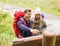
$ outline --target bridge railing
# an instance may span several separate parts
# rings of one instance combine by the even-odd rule
[[[44,36],[43,35],[39,35],[37,36],[33,36],[25,38],[20,39],[16,39],[12,41],[12,46],[42,46],[42,40]],[[60,34],[57,34],[56,37],[56,41],[55,46],[60,46]],[[48,46],[49,46],[49,45],[48,44]]]

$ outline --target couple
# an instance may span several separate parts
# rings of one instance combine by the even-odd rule
[[[40,34],[40,32],[42,32],[42,29],[46,27],[46,25],[42,19],[41,14],[38,11],[34,13],[34,15],[32,15],[32,12],[31,9],[26,9],[24,10],[24,17],[21,17],[17,23],[18,27],[19,30],[21,34],[20,34],[22,37],[29,37],[29,36],[34,36],[34,35],[37,35]],[[34,18],[31,20],[31,17]],[[34,16],[34,17],[32,17],[32,16]],[[33,20],[33,21],[32,21]]]

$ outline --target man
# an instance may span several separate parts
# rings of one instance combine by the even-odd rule
[[[24,12],[24,17],[20,18],[20,19],[17,23],[19,29],[21,34],[20,35],[24,37],[28,37],[36,34],[39,32],[37,29],[33,29],[31,28],[32,24],[32,21],[30,20],[31,16],[31,10],[30,9],[26,9]]]

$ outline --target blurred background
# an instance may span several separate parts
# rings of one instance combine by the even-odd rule
[[[36,7],[40,7],[41,8],[42,12],[46,12],[54,15],[60,17],[60,0],[0,0],[0,46],[11,46],[12,43],[12,40],[16,38],[13,31],[13,27],[12,28],[13,18],[10,13],[9,13],[12,12],[12,11],[9,12],[9,11],[6,12],[4,11],[4,7],[1,6],[5,6],[6,9],[7,7],[13,7],[13,6],[16,6],[16,7],[23,7],[23,8],[32,8],[32,9],[35,9]],[[9,4],[5,6],[5,4]],[[9,6],[9,5],[12,5],[12,6]],[[8,6],[6,7],[6,6]],[[10,10],[11,10],[11,9]]]

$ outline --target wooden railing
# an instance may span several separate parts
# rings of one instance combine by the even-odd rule
[[[43,35],[39,35],[37,36],[33,36],[25,38],[20,39],[16,39],[12,41],[12,46],[42,46],[42,43]],[[60,34],[57,34],[56,37],[56,45],[54,46],[60,46]]]

